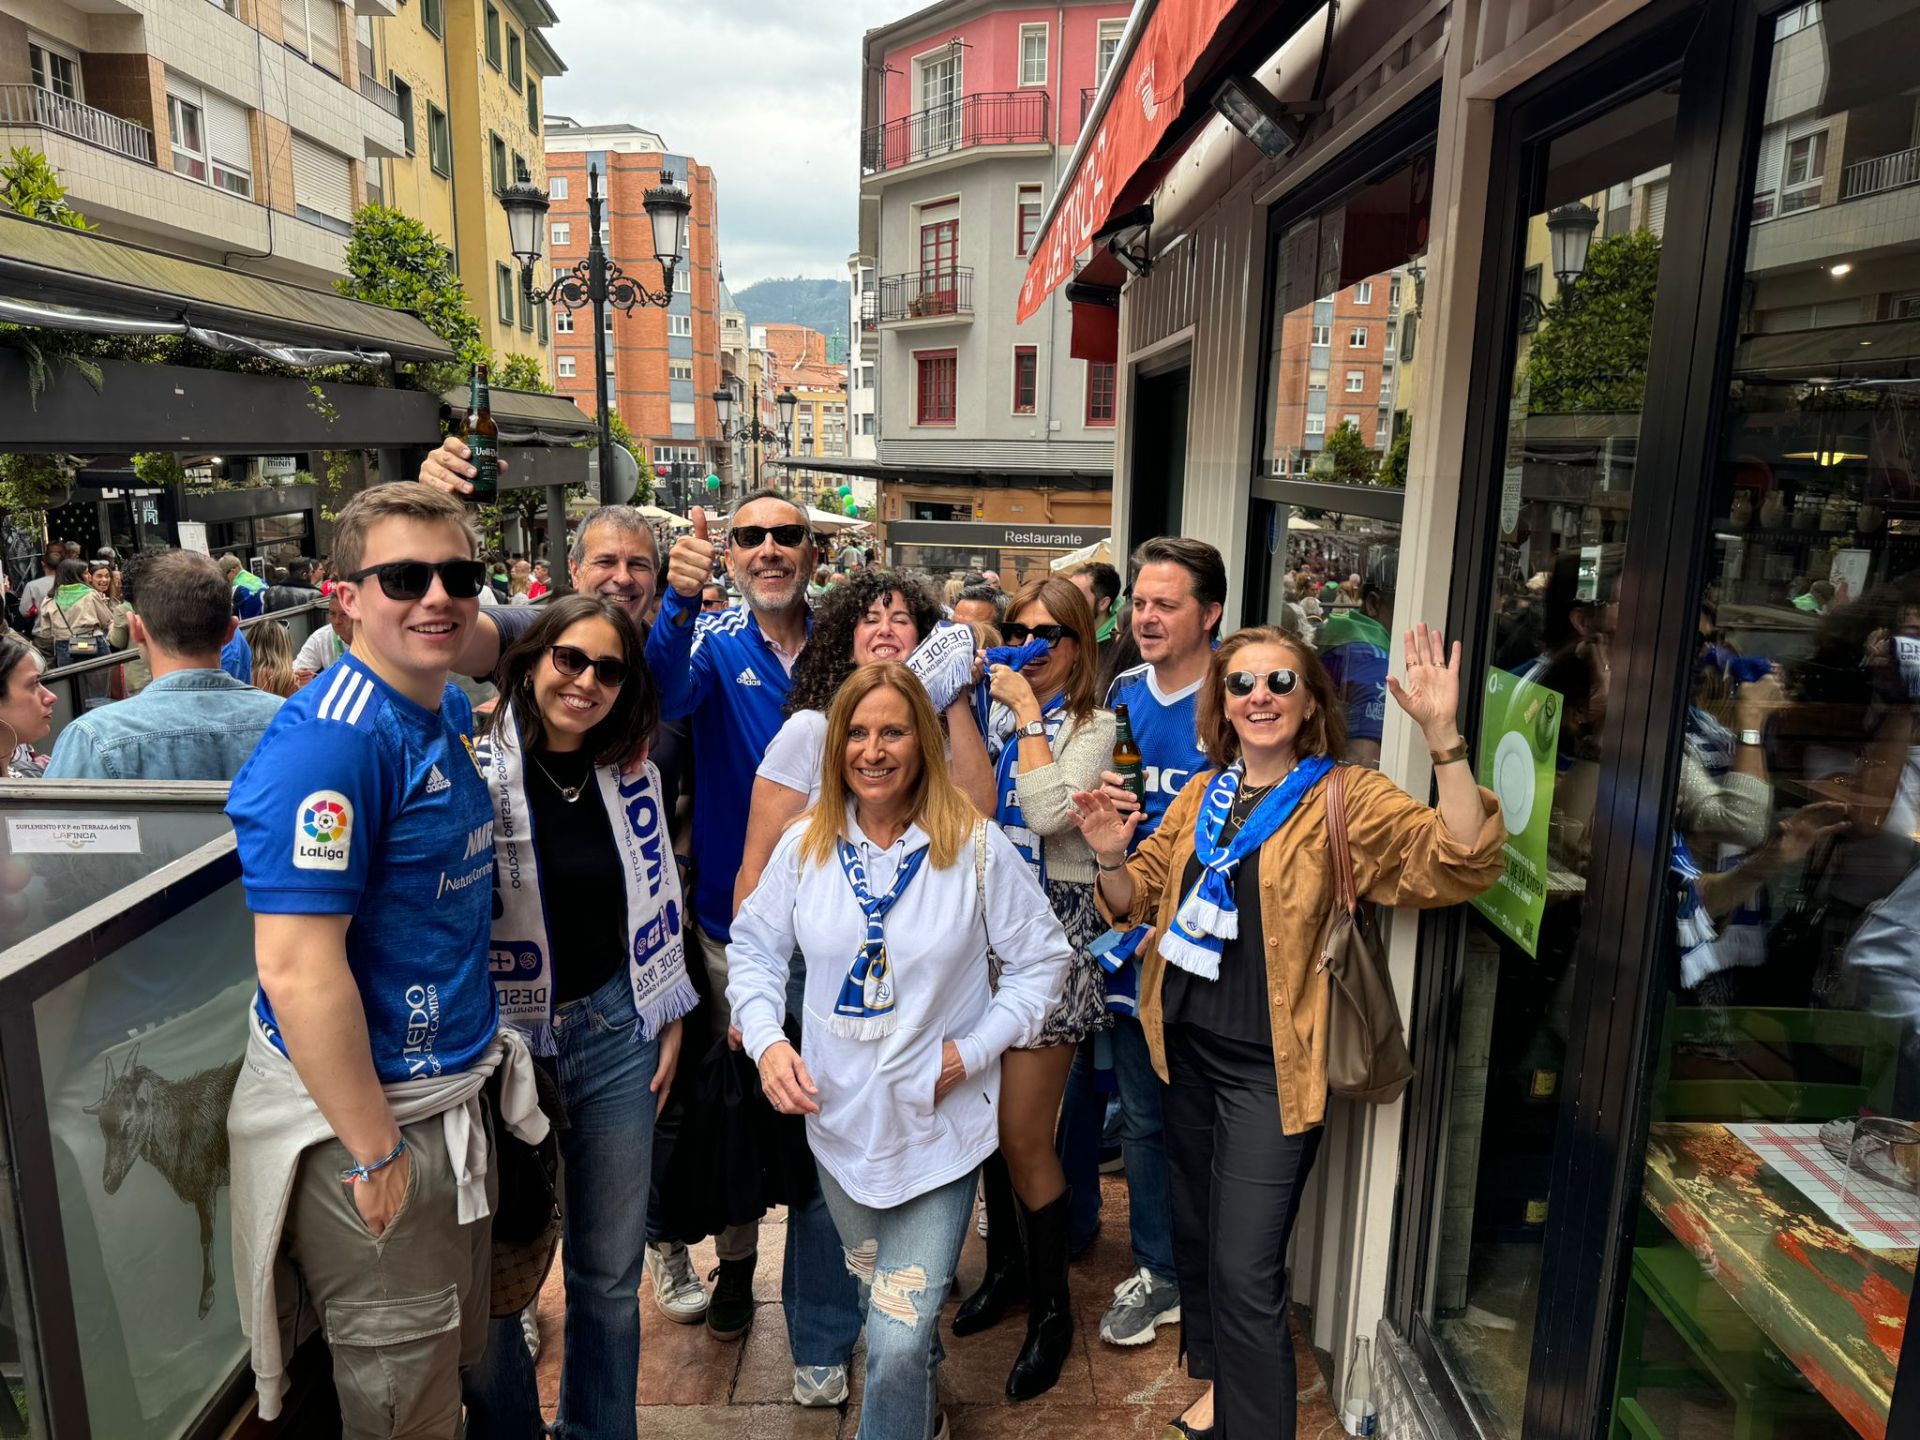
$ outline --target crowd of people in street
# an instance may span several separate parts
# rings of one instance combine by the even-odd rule
[[[461,496],[469,466],[454,438],[410,482],[370,487],[341,510],[328,557],[267,578],[184,550],[141,554],[101,590],[64,554],[32,594],[33,639],[0,636],[0,714],[15,776],[228,780],[260,979],[229,1123],[236,1278],[263,1418],[279,1413],[302,1309],[321,1320],[348,1436],[540,1435],[532,1298],[558,1241],[566,1301],[556,1435],[634,1436],[643,1279],[659,1315],[733,1342],[752,1326],[761,1216],[786,1206],[779,1284],[797,1405],[844,1405],[862,1336],[866,1440],[942,1436],[943,1315],[969,1227],[984,1228],[987,1264],[947,1326],[956,1339],[1024,1318],[1005,1394],[1020,1403],[1052,1389],[1075,1342],[1071,1266],[1098,1228],[1103,1144],[1117,1133],[1133,1265],[1097,1327],[1101,1343],[1139,1347],[1176,1324],[1190,1374],[1212,1383],[1169,1436],[1291,1436],[1296,1401],[1285,1250],[1327,1113],[1327,986],[1319,950],[1337,903],[1326,794],[1337,765],[1377,741],[1389,694],[1433,749],[1438,803],[1425,806],[1364,766],[1339,766],[1355,890],[1380,905],[1449,906],[1495,881],[1505,829],[1458,736],[1459,654],[1422,626],[1403,637],[1399,678],[1386,676],[1391,573],[1353,580],[1357,659],[1288,625],[1220,634],[1229,581],[1219,551],[1193,538],[1148,537],[1127,560],[1003,586],[991,571],[937,580],[821,548],[801,508],[772,490],[748,493],[721,522],[699,511],[670,551],[637,509],[603,506],[578,524],[560,597],[544,566],[483,558]],[[138,689],[70,719],[45,765],[32,760],[54,709],[40,670],[94,624],[140,654]],[[227,661],[241,619],[326,597],[329,616],[296,651],[276,622],[255,626],[246,680]],[[497,697],[477,711],[455,676],[491,683]],[[712,1237],[718,1268],[698,1275],[690,1247]]]

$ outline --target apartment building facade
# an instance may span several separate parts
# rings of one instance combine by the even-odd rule
[[[989,557],[992,566],[1013,575],[1079,543],[1109,521],[1115,374],[1111,360],[1075,357],[1066,302],[1053,301],[1022,325],[1014,321],[1015,302],[1039,220],[1076,139],[1089,100],[1115,55],[1130,6],[1109,0],[1036,8],[953,0],[868,32],[865,38],[859,248],[852,262],[860,339],[850,364],[874,367],[875,458],[847,463],[880,481],[879,514],[883,522],[917,522],[911,547],[889,544],[893,559],[941,571],[972,566],[981,548],[971,528],[944,546],[927,524],[967,525],[1004,511],[1036,542],[1026,557]],[[1072,545],[1047,526],[1075,526]]]
[[[381,163],[379,183],[387,203],[424,222],[452,252],[484,341],[497,355],[530,355],[550,372],[550,317],[523,294],[498,192],[520,178],[545,186],[543,110],[546,82],[566,69],[544,32],[558,18],[544,0],[415,0],[372,24],[373,65],[396,98],[404,129],[404,150]],[[546,282],[545,265],[537,267],[536,284]]]
[[[352,214],[379,186],[379,164],[406,151],[398,97],[380,80],[365,38],[370,18],[394,13],[393,0],[360,0],[354,10],[333,0],[86,0],[5,0],[0,5],[0,151],[21,146],[43,153],[58,172],[73,204],[108,235],[282,279],[323,286],[341,274]]]
[[[547,118],[545,138],[549,208],[547,257],[556,271],[584,261],[589,247],[588,182],[590,168],[598,168],[603,189],[602,241],[609,259],[650,292],[661,292],[664,283],[644,202],[646,191],[663,184],[663,171],[688,194],[692,207],[667,306],[639,305],[626,314],[609,307],[599,326],[589,314],[553,310],[555,386],[591,414],[595,410],[593,346],[598,339],[608,357],[611,402],[661,472],[663,465],[682,464],[705,474],[720,467],[724,450],[713,395],[721,380],[721,286],[718,262],[716,181],[712,169],[670,150],[658,134],[627,123],[586,126],[558,114]]]
[[[774,397],[790,389],[797,400],[786,439],[788,460],[777,480],[802,503],[835,510],[842,508],[835,502],[842,475],[806,463],[816,459],[843,459],[847,456],[848,404],[846,363],[835,363],[830,338],[816,330],[796,324],[774,323],[759,327],[771,365],[769,384]]]

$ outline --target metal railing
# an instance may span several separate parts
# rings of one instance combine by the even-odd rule
[[[884,277],[879,280],[877,315],[880,322],[955,316],[971,316],[973,312],[972,291],[973,270],[969,267],[950,267],[941,269]]]
[[[0,125],[31,125],[52,130],[148,165],[155,164],[154,133],[146,127],[33,84],[0,84]]]
[[[1088,87],[1080,89],[1079,127],[1083,130],[1091,112],[1095,98],[1098,92],[1097,87]]]
[[[396,92],[380,82],[370,73],[363,71],[358,74],[358,87],[360,94],[394,118],[403,119],[400,100]]]
[[[878,173],[964,149],[980,146],[1041,143],[1050,141],[1049,94],[1044,90],[1030,89],[1010,92],[982,92],[914,112],[863,132],[861,159],[863,174]]]
[[[1841,199],[1846,200],[1920,184],[1920,146],[1857,162],[1846,167],[1842,178]]]
[[[871,331],[876,327],[878,319],[878,297],[876,292],[869,291],[862,294],[860,298],[860,321],[862,331]]]

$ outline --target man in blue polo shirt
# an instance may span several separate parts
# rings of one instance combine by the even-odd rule
[[[499,1061],[498,1016],[489,969],[493,807],[470,748],[471,708],[447,672],[476,618],[483,570],[474,558],[475,538],[457,501],[416,484],[386,484],[358,494],[339,516],[333,552],[340,574],[335,599],[357,624],[351,652],[283,705],[233,783],[229,803],[257,940],[256,1030],[230,1119],[236,1228],[253,1263],[238,1266],[262,1399],[285,1382],[261,1340],[274,1315],[249,1308],[249,1278],[289,1261],[328,1334],[347,1435],[454,1434],[458,1427],[461,1365],[478,1359],[487,1326],[490,1234],[485,1125],[447,1123]],[[301,1125],[320,1138],[289,1157],[284,1133]],[[382,1243],[405,1204],[406,1244]]]
[[[693,532],[677,541],[670,555],[660,618],[648,638],[647,657],[659,691],[663,719],[690,717],[697,779],[693,803],[694,913],[717,1031],[729,1025],[725,999],[734,881],[741,865],[755,771],[781,725],[792,672],[811,627],[806,588],[817,559],[804,510],[771,490],[745,495],[731,515],[726,542],[726,564],[744,605],[702,616],[701,591],[710,579],[714,550],[703,509],[692,510]],[[839,1240],[823,1202],[789,1212],[783,1290],[794,1369],[794,1397],[800,1404],[837,1405],[847,1396],[846,1367],[861,1324],[856,1288],[845,1268]],[[720,1267],[706,1317],[716,1339],[742,1336],[752,1318],[752,1276],[757,1257],[757,1227],[736,1225],[715,1238]]]
[[[1142,759],[1147,817],[1136,832],[1135,845],[1158,825],[1182,787],[1209,765],[1196,737],[1196,709],[1223,610],[1227,580],[1222,556],[1201,540],[1157,536],[1138,545],[1130,560],[1131,626],[1144,663],[1115,677],[1105,703],[1108,709],[1124,704]],[[1178,1319],[1180,1300],[1172,1250],[1170,1189],[1161,1115],[1161,1083],[1153,1071],[1143,1029],[1131,1014],[1119,1013],[1107,1038],[1120,1099],[1122,1147],[1129,1191],[1129,1215],[1134,1273],[1119,1285],[1098,1331],[1104,1341],[1123,1347],[1152,1342],[1158,1325]],[[1097,1220],[1099,1190],[1092,1163],[1099,1149],[1089,1136],[1099,1128],[1104,1108],[1092,1082],[1091,1046],[1083,1046],[1069,1082],[1061,1146],[1074,1194],[1091,1198],[1074,1218],[1079,1236],[1089,1239]],[[1106,792],[1128,810],[1138,804],[1117,773],[1104,774]],[[1139,961],[1128,961],[1136,986]]]

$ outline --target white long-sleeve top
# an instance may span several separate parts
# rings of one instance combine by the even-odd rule
[[[797,852],[804,819],[787,828],[732,926],[727,997],[748,1053],[756,1060],[781,1039],[790,958],[797,945],[807,965],[802,1049],[821,1111],[806,1118],[813,1154],[853,1200],[877,1208],[891,1207],[957,1179],[982,1162],[998,1145],[999,1057],[1007,1047],[1031,1044],[1063,988],[1072,950],[1031,870],[997,827],[987,824],[984,887],[976,884],[975,840],[968,840],[954,866],[941,870],[926,862],[884,920],[897,997],[898,1028],[885,1038],[862,1040],[837,1036],[830,1027],[834,1006],[867,930],[839,860],[803,865]],[[930,843],[918,824],[885,850],[869,841],[850,814],[848,828],[862,856],[872,894],[885,894],[906,855]],[[955,1043],[967,1074],[936,1106],[933,1096],[947,1039]],[[1003,965],[997,992],[988,985],[988,942]]]

